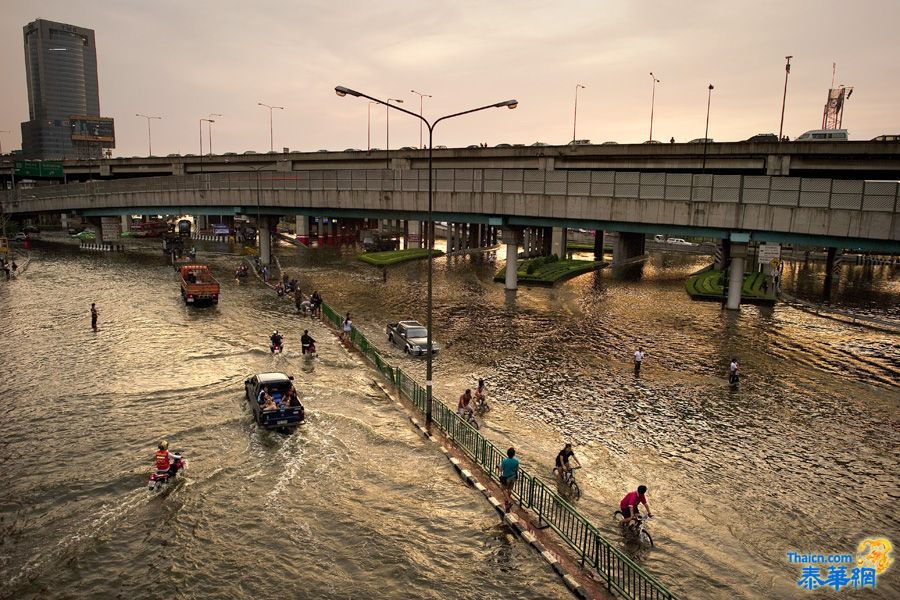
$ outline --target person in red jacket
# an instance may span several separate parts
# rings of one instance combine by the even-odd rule
[[[647,511],[647,516],[652,516],[645,495],[647,491],[647,485],[639,485],[636,491],[629,492],[620,502],[620,508],[626,523],[631,522],[639,516],[638,504],[643,504]]]
[[[168,440],[162,440],[158,445],[158,449],[155,455],[157,474],[168,474],[170,477],[175,475],[178,469],[177,464],[181,456],[168,451]]]

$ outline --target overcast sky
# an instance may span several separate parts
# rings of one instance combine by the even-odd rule
[[[399,98],[417,112],[420,102],[411,89],[434,95],[425,101],[425,116],[433,117],[511,98],[520,100],[518,110],[494,110],[441,123],[434,144],[461,146],[476,143],[565,143],[572,139],[574,87],[580,82],[577,138],[635,143],[648,139],[652,71],[658,76],[653,138],[682,141],[704,136],[708,84],[713,83],[709,136],[718,141],[741,140],[758,133],[778,132],[786,55],[793,55],[784,130],[792,137],[819,127],[835,61],[838,83],[856,87],[844,113],[844,125],[857,140],[900,131],[900,35],[900,1],[894,0],[614,1],[438,1],[178,0],[0,0],[0,130],[4,149],[20,147],[20,123],[28,118],[22,27],[38,17],[95,29],[102,115],[116,118],[117,155],[147,155],[146,122],[134,113],[161,115],[153,124],[153,154],[199,152],[199,118],[222,112],[213,128],[213,151],[269,150],[268,110],[257,106],[258,101],[286,107],[275,112],[274,147],[296,150],[367,148],[367,101],[333,94],[338,83],[381,98]],[[414,117],[392,113],[390,147],[419,145],[419,125]],[[385,107],[372,107],[372,147],[385,147]]]

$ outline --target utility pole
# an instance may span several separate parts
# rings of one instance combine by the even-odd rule
[[[783,133],[784,116],[785,112],[786,96],[788,84],[788,78],[790,71],[790,61],[793,56],[786,56],[785,75],[784,87],[783,102],[782,106],[780,126],[779,131],[779,143],[782,139]]]

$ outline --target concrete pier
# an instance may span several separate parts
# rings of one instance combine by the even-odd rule
[[[621,264],[630,259],[643,255],[645,252],[645,235],[642,233],[637,233],[619,232],[618,239],[613,254],[613,265]]]
[[[258,224],[259,248],[259,256],[261,264],[268,265],[271,263],[271,236],[269,218],[267,217],[260,217]]]
[[[518,247],[522,237],[522,231],[517,229],[503,229],[502,232],[503,243],[506,244],[506,271],[505,288],[508,290],[517,290],[517,269]]]
[[[745,269],[745,262],[748,246],[744,243],[734,243],[732,242],[730,246],[730,253],[731,257],[730,262],[728,286],[728,292],[726,308],[730,310],[740,310],[742,287]]]

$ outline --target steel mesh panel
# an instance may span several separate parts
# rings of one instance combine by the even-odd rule
[[[740,192],[739,188],[723,187],[713,187],[713,202],[734,203],[738,202]]]
[[[639,184],[623,183],[621,184],[617,181],[615,188],[615,196],[618,198],[638,198]]]
[[[831,179],[801,178],[801,192],[831,192]]]
[[[867,194],[863,197],[862,210],[867,211],[876,211],[893,212],[895,198],[894,196],[872,195]]]
[[[796,177],[771,177],[771,190],[788,191],[799,191],[800,187],[800,178]]]
[[[744,204],[767,204],[769,199],[769,191],[767,187],[766,189],[744,188],[742,200]]]
[[[615,172],[615,182],[617,185],[617,190],[619,184],[639,184],[640,178],[640,173],[636,172]]]
[[[827,208],[829,200],[829,193],[823,192],[800,191],[799,206],[804,207]]]
[[[592,171],[591,174],[591,181],[593,184],[606,183],[615,183],[615,172],[611,171]]]
[[[881,182],[865,181],[865,195],[867,196],[871,195],[876,196],[897,196],[897,184],[892,182]]]
[[[691,190],[690,186],[683,186],[680,185],[676,186],[667,186],[665,189],[665,198],[669,200],[690,200],[691,196]]]
[[[644,185],[642,176],[642,183],[640,186],[640,198],[653,199],[665,199],[665,187],[662,185]]]
[[[589,194],[590,182],[580,181],[575,182],[569,181],[568,186],[568,195],[576,195],[585,196]]]
[[[834,180],[832,186],[832,192],[836,194],[862,194],[865,182],[856,180]]]
[[[544,191],[544,182],[542,178],[540,181],[525,181],[523,189],[525,193],[532,194],[542,194]]]
[[[773,189],[770,193],[770,197],[769,204],[780,206],[796,206],[798,203],[799,192],[791,190],[781,190]]]
[[[859,194],[831,194],[831,208],[838,209],[844,209],[859,210],[862,205],[862,196]]]
[[[610,182],[593,183],[591,184],[590,195],[595,196],[612,197],[614,194],[614,183]]]

